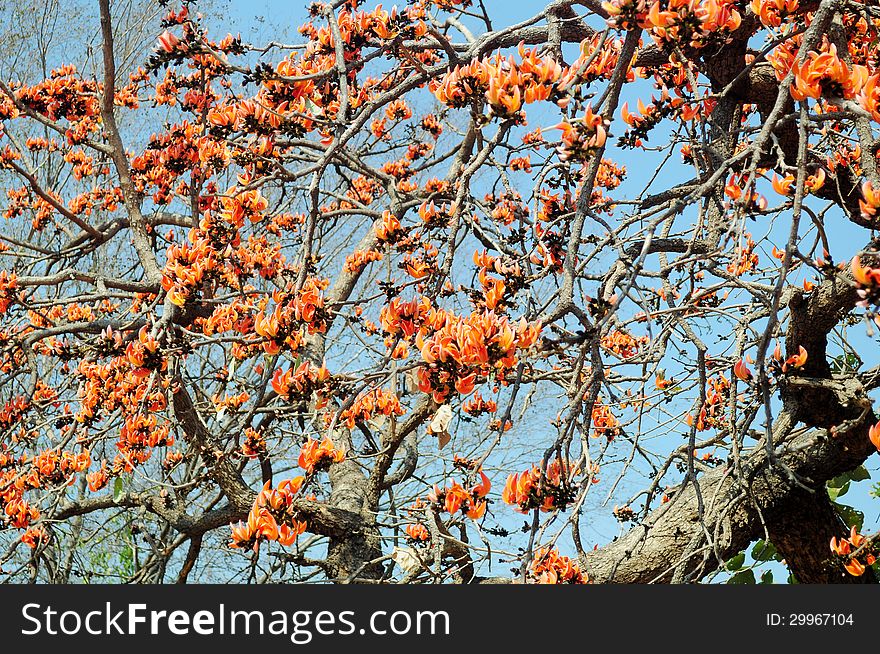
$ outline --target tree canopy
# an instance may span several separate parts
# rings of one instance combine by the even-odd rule
[[[879,534],[864,520],[872,499],[848,507],[837,499],[868,476],[880,444],[880,424],[871,404],[879,386],[880,222],[880,7],[855,0],[559,0],[528,3],[528,19],[511,19],[501,3],[479,0],[407,0],[392,9],[355,0],[312,3],[294,36],[253,43],[200,13],[200,3],[97,1],[89,42],[31,67],[0,51],[0,476],[0,578],[9,581],[452,583],[755,582],[754,572],[784,566],[793,582],[875,583]]]

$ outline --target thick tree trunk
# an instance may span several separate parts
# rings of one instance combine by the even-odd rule
[[[598,582],[643,583],[670,582],[677,567],[682,566],[685,581],[696,581],[713,572],[755,540],[765,536],[765,525],[771,536],[796,526],[789,539],[774,544],[783,551],[789,566],[800,571],[806,581],[851,581],[840,576],[843,567],[833,568],[830,545],[832,517],[826,512],[815,515],[827,480],[857,467],[872,453],[873,447],[867,437],[866,422],[834,438],[822,429],[803,433],[789,441],[785,451],[779,453],[777,463],[770,463],[762,443],[743,460],[744,482],[740,482],[731,467],[720,467],[705,475],[698,481],[705,508],[702,523],[699,516],[697,495],[693,484],[689,484],[648,517],[645,522],[606,547],[587,554],[586,562],[591,578]],[[815,489],[815,494],[803,491],[795,479]],[[802,522],[813,511],[813,530]],[[839,521],[838,538],[848,535],[845,526]],[[708,546],[705,531],[712,535],[713,546]],[[811,566],[815,573],[802,572]]]
[[[873,571],[869,569],[860,577],[851,576],[831,557],[830,542],[832,537],[840,537],[848,532],[848,527],[835,509],[824,489],[812,493],[799,488],[792,491],[788,499],[771,515],[767,517],[770,540],[784,558],[789,569],[799,583],[877,583]]]

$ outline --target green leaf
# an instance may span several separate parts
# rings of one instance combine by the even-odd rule
[[[833,358],[831,365],[831,369],[834,374],[843,374],[855,372],[863,365],[862,361],[857,355],[850,353]]]
[[[777,557],[777,551],[774,545],[767,541],[759,540],[752,549],[751,554],[752,558],[757,562],[764,562],[772,560]]]
[[[727,583],[737,585],[753,585],[756,583],[754,574],[752,569],[748,568],[739,572],[729,579]]]
[[[116,503],[120,502],[124,494],[123,481],[121,477],[119,477],[114,481],[113,494],[113,499]]]
[[[846,494],[849,490],[850,482],[846,481],[843,485],[838,487],[830,486],[828,488],[828,494],[830,499],[834,501]]]
[[[870,474],[863,464],[856,468],[856,469],[849,473],[848,473],[851,480],[856,482],[871,479]]]
[[[735,556],[727,562],[726,566],[725,566],[727,570],[732,572],[740,569],[745,561],[745,552],[741,552]]]
[[[771,570],[768,570],[762,574],[760,584],[773,584],[773,574]]]
[[[849,480],[848,474],[844,473],[828,480],[826,484],[828,488],[839,488],[846,484]]]
[[[864,516],[863,512],[846,505],[839,504],[835,502],[834,505],[838,512],[849,527],[855,526],[858,531],[861,531],[864,520]]]
[[[853,470],[842,474],[828,481],[827,486],[829,489],[829,494],[832,500],[842,496],[848,491],[850,482],[858,482],[870,479],[870,474],[864,466],[862,465]],[[836,494],[831,493],[832,489],[839,489]]]

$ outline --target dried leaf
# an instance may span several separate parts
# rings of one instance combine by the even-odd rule
[[[446,431],[448,426],[452,419],[453,413],[450,405],[444,403],[438,410],[432,419],[428,427],[428,433],[435,434]]]
[[[443,449],[451,440],[451,435],[447,432],[444,431],[437,434],[438,438],[438,449]]]
[[[408,371],[404,374],[405,381],[405,385],[407,393],[417,393],[419,390],[419,383],[417,369],[412,369]]]
[[[413,549],[405,547],[394,547],[391,557],[407,574],[423,567]]]

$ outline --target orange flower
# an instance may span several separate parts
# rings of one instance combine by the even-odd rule
[[[529,569],[529,575],[537,584],[584,584],[589,583],[588,577],[581,571],[578,564],[567,556],[560,555],[556,549],[542,548],[536,552]]]
[[[862,107],[871,114],[874,121],[880,123],[880,73],[869,78],[862,89],[857,98]]]
[[[876,561],[873,545],[863,535],[859,534],[854,524],[850,530],[850,535],[848,539],[842,539],[839,543],[836,537],[832,537],[830,544],[832,552],[845,559],[844,566],[848,573],[854,576],[861,576],[865,571],[867,566],[873,565]],[[861,549],[859,556],[864,556],[864,564],[854,553]]]
[[[560,123],[552,128],[562,130],[561,144],[558,149],[560,159],[564,161],[572,160],[577,161],[585,161],[605,145],[607,134],[606,128],[607,122],[598,114],[593,113],[591,105],[588,104],[583,117],[573,124],[566,122]]]
[[[780,180],[774,172],[772,181],[772,185],[775,191],[781,195],[787,196],[791,195],[792,189],[795,180],[794,175],[788,174]]]
[[[376,225],[375,230],[377,239],[382,242],[394,242],[403,231],[402,226],[398,218],[389,211],[385,210],[383,213],[381,222]]]
[[[791,366],[795,368],[801,368],[807,362],[807,352],[803,346],[799,346],[798,354],[790,356],[785,362],[783,366],[783,371],[786,371],[788,366]]]
[[[176,48],[180,41],[180,39],[166,29],[158,38],[160,48],[166,52],[173,52]]]
[[[869,429],[868,436],[871,443],[880,451],[880,422],[878,422]]]
[[[860,286],[869,287],[880,284],[880,269],[872,268],[868,266],[862,266],[858,254],[852,260],[851,265],[851,269],[854,279]]]
[[[329,468],[332,464],[342,462],[345,458],[345,451],[336,448],[329,436],[325,436],[320,442],[310,438],[302,447],[298,459],[298,465],[311,475],[318,471],[325,470]]]
[[[442,506],[445,511],[453,515],[460,511],[473,520],[478,520],[485,515],[487,504],[485,498],[491,488],[491,483],[480,467],[477,471],[481,480],[469,488],[465,487],[453,480],[450,486],[442,489],[435,485],[433,491],[428,495],[428,499],[435,504]]]
[[[474,389],[476,377],[476,374],[472,373],[466,377],[458,378],[455,383],[455,390],[461,395],[469,395]]]
[[[752,0],[750,6],[752,11],[761,21],[766,27],[780,27],[782,19],[793,14],[797,11],[799,0]]]
[[[572,468],[567,462],[556,459],[547,466],[543,479],[538,466],[518,474],[512,474],[508,477],[501,497],[505,503],[515,506],[517,511],[524,513],[536,508],[542,511],[563,510],[574,498],[574,490],[571,485],[570,478],[579,474],[579,470]]]
[[[93,492],[97,492],[106,486],[109,480],[106,468],[106,462],[102,462],[101,468],[94,472],[90,473],[86,476],[89,490]]]
[[[790,92],[793,99],[803,101],[807,98],[835,97],[852,99],[861,91],[868,81],[868,69],[860,65],[849,66],[837,56],[837,47],[831,43],[824,52],[810,52],[808,58],[799,65],[795,62],[793,69],[795,73]]]
[[[9,307],[16,298],[15,290],[17,286],[17,277],[15,273],[2,270],[0,273],[0,315],[7,311]]]
[[[430,534],[427,527],[419,523],[408,524],[405,530],[407,535],[408,540],[417,543],[422,543],[430,541]]]
[[[847,562],[844,567],[850,574],[854,576],[861,576],[865,571],[865,567],[858,559],[854,558]]]
[[[753,376],[751,371],[748,368],[742,359],[735,364],[733,369],[736,377],[741,380],[747,382],[751,380]]]
[[[859,203],[862,216],[865,220],[874,220],[880,208],[880,192],[874,189],[870,181],[865,181],[861,188],[863,197],[859,199]]]

